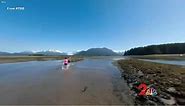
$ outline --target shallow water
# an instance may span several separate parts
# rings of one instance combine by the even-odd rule
[[[128,88],[124,80],[120,79],[120,72],[112,63],[114,59],[112,58],[104,58],[94,59],[90,58],[79,62],[71,64],[68,70],[62,70],[62,61],[36,61],[28,62],[14,63],[0,64],[0,104],[20,104],[24,105],[29,104],[41,104],[46,105],[53,104],[57,105],[58,104],[66,104],[87,105],[92,105],[90,104],[98,105],[102,104],[106,105],[111,104],[117,105],[126,104],[133,104],[132,100],[128,92]]]
[[[185,66],[185,60],[179,60],[181,61],[175,60],[155,60],[145,59],[141,59],[141,60],[153,62],[167,64],[178,65]]]

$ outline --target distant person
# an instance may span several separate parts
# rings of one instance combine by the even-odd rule
[[[68,70],[70,63],[69,65],[70,61],[67,57],[65,57],[63,63],[62,70]]]
[[[64,65],[68,65],[69,61],[66,56],[64,60]]]

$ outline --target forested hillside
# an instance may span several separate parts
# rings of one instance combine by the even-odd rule
[[[142,47],[133,48],[125,52],[124,55],[143,55],[158,54],[184,54],[185,52],[185,43],[172,43],[170,44],[165,44],[157,45],[153,45]]]

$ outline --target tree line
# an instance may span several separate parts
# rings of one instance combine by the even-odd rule
[[[142,47],[133,48],[129,50],[125,51],[124,55],[143,55],[158,54],[184,54],[185,52],[185,43],[170,43],[172,44],[167,44],[153,45]]]

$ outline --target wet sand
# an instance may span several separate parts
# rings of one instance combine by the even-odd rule
[[[112,65],[112,59],[85,59],[85,60],[74,63],[70,66],[68,70],[62,70],[61,61],[45,61],[39,62],[35,61],[29,62],[14,63],[0,64],[0,105],[12,105],[10,104],[19,105],[36,105],[34,104],[41,105],[39,104],[46,105],[57,105],[61,104],[66,105],[106,105],[110,104],[114,105],[129,104],[133,103],[128,93],[128,88],[126,84],[120,77],[120,72],[116,67]]]

